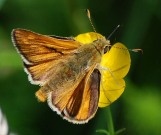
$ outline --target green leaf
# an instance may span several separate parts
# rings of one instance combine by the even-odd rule
[[[121,128],[123,129],[119,129],[118,132],[117,130],[115,134],[117,135],[121,133],[127,129],[125,128]]]
[[[111,135],[110,134],[107,130],[101,129],[96,130],[97,133],[103,133],[107,135]]]

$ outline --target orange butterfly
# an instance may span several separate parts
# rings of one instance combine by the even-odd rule
[[[32,84],[40,85],[42,87],[36,92],[36,96],[41,102],[47,101],[51,109],[55,111],[65,119],[71,122],[80,124],[88,122],[95,114],[97,110],[98,106],[103,107],[108,105],[115,101],[122,93],[125,87],[125,83],[123,83],[123,78],[127,73],[129,69],[130,65],[130,59],[128,50],[122,45],[117,45],[122,49],[119,49],[116,46],[114,53],[107,56],[113,57],[106,60],[104,52],[106,46],[108,49],[106,55],[110,52],[109,50],[111,46],[108,40],[100,34],[93,32],[78,35],[77,37],[71,38],[66,38],[54,36],[47,36],[35,33],[27,30],[21,29],[14,29],[12,32],[12,40],[16,48],[22,57],[26,71]],[[123,49],[126,53],[127,59],[126,64],[123,60],[121,65],[118,65],[116,59],[112,59],[118,51],[122,53]],[[115,72],[125,70],[123,69],[127,70],[121,78],[115,77]],[[113,97],[107,96],[108,92],[113,92],[111,91],[118,93]],[[107,60],[107,64],[103,62]],[[110,64],[110,68],[107,66]],[[122,55],[118,60],[121,59]],[[114,86],[116,87],[109,87]]]

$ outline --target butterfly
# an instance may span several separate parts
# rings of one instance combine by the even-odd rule
[[[90,32],[79,35],[75,37],[68,37],[48,36],[39,34],[28,30],[22,29],[14,29],[12,32],[12,41],[14,45],[18,52],[21,56],[24,64],[25,70],[28,75],[29,81],[33,84],[41,86],[39,90],[35,93],[39,101],[43,102],[47,101],[50,108],[55,111],[65,119],[70,122],[80,124],[87,123],[96,113],[98,107],[104,107],[109,105],[117,99],[123,92],[125,88],[125,83],[123,79],[129,71],[131,59],[128,50],[124,45],[120,43],[116,43],[114,46],[110,45],[110,41],[100,34],[95,32]]]

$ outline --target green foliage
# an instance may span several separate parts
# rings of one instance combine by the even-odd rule
[[[160,122],[161,116],[160,114],[161,110],[160,104],[161,102],[161,96],[160,89],[157,88],[153,86],[146,86],[143,88],[139,88],[133,85],[129,82],[128,83],[128,87],[130,90],[131,91],[126,91],[124,97],[125,102],[124,100],[125,105],[124,112],[127,115],[124,115],[125,120],[129,122],[132,125],[128,125],[128,122],[126,128],[131,130],[135,130],[135,133],[139,135],[142,133],[146,134],[144,135],[152,134],[157,135],[161,134],[160,126],[161,124],[161,120]]]
[[[107,117],[106,115],[107,125],[107,129],[97,129],[96,132],[98,133],[102,133],[108,135],[118,135],[122,133],[124,130],[125,132],[125,128],[120,129],[116,131],[115,131],[113,122],[112,117],[111,110],[110,112],[110,107],[106,108],[107,111],[106,112]]]

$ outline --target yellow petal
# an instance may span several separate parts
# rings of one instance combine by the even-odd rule
[[[87,32],[89,33],[80,34],[74,38],[77,42],[78,41],[83,44],[87,44],[91,43],[96,40],[102,38],[104,38],[101,34],[93,32]]]
[[[100,95],[99,102],[98,106],[100,107],[104,107],[108,106],[120,97],[120,96],[123,92],[125,88],[125,81],[122,79],[116,80],[112,78],[108,78],[110,79],[105,79],[100,86]]]
[[[117,43],[113,45],[109,52],[108,52],[102,56],[101,67],[102,67],[101,74],[100,94],[99,103],[99,107],[104,107],[109,105],[117,99],[118,99],[123,92],[125,87],[125,83],[123,79],[126,75],[128,72],[130,68],[131,58],[130,60],[130,55],[128,50],[124,45],[120,43]]]
[[[102,56],[101,66],[104,67],[109,68],[110,70],[116,78],[121,78],[125,77],[128,72],[130,68],[131,58],[130,60],[130,55],[128,50],[124,45],[120,43],[117,43],[113,45],[109,52],[108,52]]]

